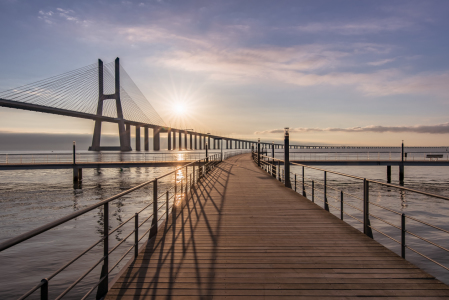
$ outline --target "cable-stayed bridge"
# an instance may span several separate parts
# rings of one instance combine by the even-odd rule
[[[218,149],[222,147],[217,141],[224,140],[226,149],[241,148],[249,149],[256,142],[201,133],[189,130],[172,128],[165,123],[121,65],[118,58],[113,62],[105,64],[100,60],[94,64],[16,88],[10,89],[0,93],[0,106],[93,120],[95,121],[92,145],[89,149],[94,151],[107,150],[131,151],[131,126],[135,126],[136,134],[136,141],[135,150],[141,150],[140,140],[142,128],[144,132],[144,149],[149,151],[149,129],[153,129],[153,150],[160,150],[160,133],[168,133],[168,150],[176,149],[178,134],[178,149],[204,149],[207,143],[209,149]],[[120,142],[120,147],[100,147],[102,122],[118,123]],[[278,148],[282,145],[275,144]]]

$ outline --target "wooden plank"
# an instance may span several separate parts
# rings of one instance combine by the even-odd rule
[[[449,297],[449,287],[418,268],[300,195],[285,187],[261,170],[250,160],[249,155],[240,155],[227,160],[201,181],[197,187],[185,200],[185,206],[178,209],[176,219],[164,224],[165,232],[160,231],[143,249],[136,260],[121,274],[105,299],[165,299],[173,297],[177,299],[219,299],[232,297],[232,299],[324,299],[368,297],[387,299],[432,299]]]

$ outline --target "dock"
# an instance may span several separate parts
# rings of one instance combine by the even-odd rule
[[[297,299],[350,299],[369,296],[373,299],[438,299],[449,298],[449,287],[312,202],[286,187],[257,167],[248,153],[232,157],[221,163],[188,194],[180,207],[159,228],[158,233],[141,248],[138,257],[121,271],[111,284],[110,289],[105,299]]]

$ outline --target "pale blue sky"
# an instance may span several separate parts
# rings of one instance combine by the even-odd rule
[[[404,139],[411,145],[447,145],[449,101],[449,1],[439,1],[259,1],[12,1],[0,0],[0,34],[2,38],[0,90],[11,88],[94,63],[101,57],[106,63],[119,56],[123,66],[165,121],[173,126],[193,128],[197,130],[270,141],[282,137],[276,130],[288,126],[294,129],[291,137],[297,142],[318,143],[397,145]],[[0,108],[1,131],[92,133],[93,122]],[[173,104],[177,101],[185,101],[188,115],[183,121],[173,117]],[[106,126],[105,132],[114,132],[116,127]],[[384,126],[378,130],[369,126]]]

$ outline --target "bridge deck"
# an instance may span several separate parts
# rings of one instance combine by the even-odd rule
[[[449,297],[449,288],[431,276],[293,191],[284,187],[255,166],[248,153],[228,159],[204,179],[179,214],[176,222],[162,225],[159,234],[147,244],[134,263],[129,266],[109,291],[106,299],[225,299],[275,299],[286,298],[295,299],[299,297],[318,299],[333,298],[349,299],[362,296],[431,299]]]

